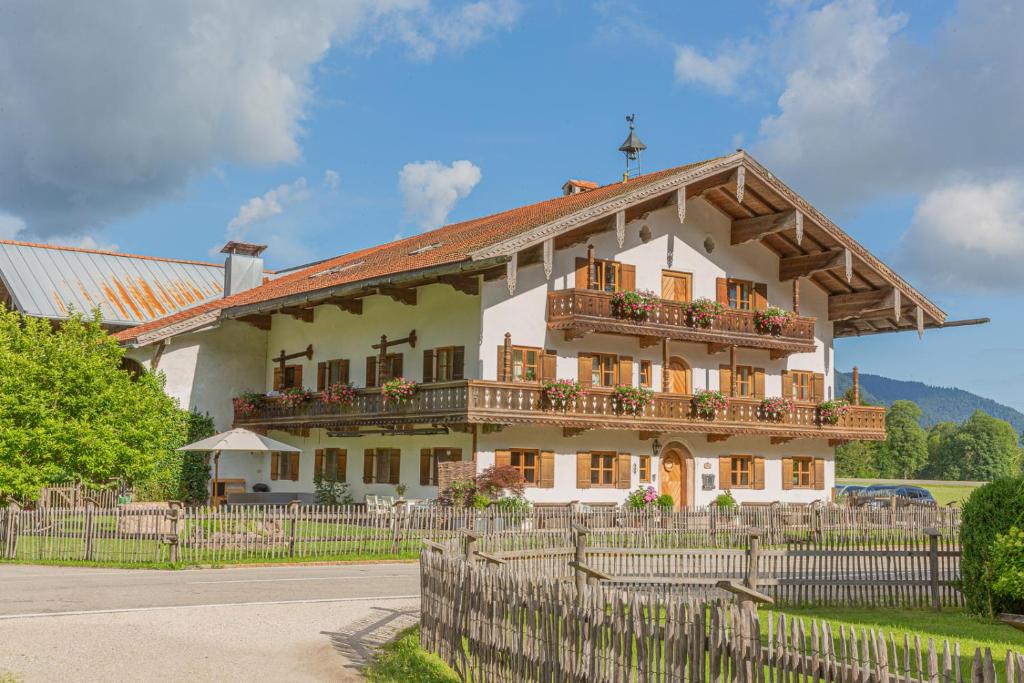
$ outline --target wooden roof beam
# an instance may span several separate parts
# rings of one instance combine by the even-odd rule
[[[377,289],[377,293],[383,296],[387,296],[397,302],[411,306],[415,306],[417,302],[417,290],[413,288],[401,288],[381,287]]]
[[[740,219],[733,221],[731,233],[731,245],[737,245],[761,239],[769,235],[789,230],[796,228],[796,210],[792,209],[782,212],[749,218]]]
[[[361,315],[363,311],[363,299],[339,297],[332,297],[325,300],[325,303],[332,304],[336,306],[343,311],[356,315]]]
[[[292,306],[290,307],[283,307],[280,309],[280,313],[292,316],[294,318],[308,323],[312,323],[314,319],[314,313],[312,308]]]
[[[479,279],[475,276],[444,275],[439,277],[440,283],[449,285],[458,291],[468,295],[479,295]]]
[[[900,308],[900,303],[894,288],[889,288],[844,294],[834,294],[829,296],[828,309],[828,320],[837,321],[868,317],[879,317],[878,312],[887,311],[898,315]]]
[[[781,258],[779,264],[779,281],[786,281],[801,277],[807,277],[819,272],[845,268],[851,263],[851,255],[848,249],[841,247],[822,252]]]
[[[272,316],[269,314],[254,314],[252,315],[243,316],[237,319],[239,320],[252,325],[258,329],[268,331],[272,328]]]

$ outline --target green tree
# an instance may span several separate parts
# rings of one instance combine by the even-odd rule
[[[175,401],[163,392],[163,375],[144,374],[136,379],[120,368],[123,351],[101,327],[98,313],[91,320],[76,315],[56,328],[45,320],[24,317],[14,312],[0,311],[0,497],[13,496],[23,499],[34,499],[43,485],[76,479],[97,486],[116,478],[132,484],[148,477],[171,449],[183,443],[187,425]]]
[[[877,463],[880,475],[886,478],[913,478],[928,461],[927,434],[919,423],[922,411],[914,402],[901,400],[893,402],[886,414],[886,439],[877,452]]]
[[[981,480],[991,480],[996,478],[1017,476],[1021,470],[1021,452],[1016,432],[1008,422],[993,417],[979,410],[953,431],[945,428],[933,437],[933,461],[935,465],[935,476],[946,479]]]
[[[876,478],[880,477],[877,462],[878,443],[874,442],[860,441],[853,441],[836,448],[836,476],[841,477],[866,478]]]
[[[955,422],[942,422],[933,426],[928,433],[928,462],[923,472],[924,476],[930,479],[956,480],[962,480],[960,468],[962,463],[957,459],[947,460],[952,450],[946,448],[947,441],[955,435],[959,427]]]
[[[178,496],[181,500],[191,505],[203,505],[209,497],[209,484],[211,473],[208,453],[189,451],[181,454],[180,480]],[[186,443],[191,443],[214,435],[215,431],[213,418],[207,414],[199,414],[193,410],[189,415],[189,431]]]

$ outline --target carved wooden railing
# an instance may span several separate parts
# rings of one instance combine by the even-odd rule
[[[754,312],[728,309],[708,329],[690,325],[686,303],[661,299],[645,321],[636,322],[618,317],[613,312],[611,293],[584,289],[567,289],[548,293],[547,320],[550,329],[579,330],[646,336],[667,337],[680,340],[729,344],[749,347],[799,351],[813,351],[815,346],[815,318],[798,316],[778,335],[761,333],[756,329]]]
[[[421,385],[408,404],[386,406],[378,389],[359,390],[352,406],[323,403],[318,395],[298,406],[288,408],[272,397],[259,402],[252,414],[244,414],[236,407],[235,424],[241,426],[312,426],[458,422],[508,424],[547,424],[578,428],[599,428],[708,433],[758,433],[776,436],[820,436],[837,439],[857,438],[880,439],[885,436],[885,408],[854,406],[836,425],[822,424],[814,404],[796,404],[793,410],[778,420],[767,419],[762,413],[759,400],[732,398],[727,409],[711,419],[697,417],[693,411],[692,395],[655,393],[653,402],[636,415],[619,411],[611,389],[590,389],[565,409],[553,409],[545,400],[541,386],[527,383],[506,383],[482,380],[468,380],[454,382]]]

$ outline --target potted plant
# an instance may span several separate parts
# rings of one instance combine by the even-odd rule
[[[850,412],[850,405],[846,400],[839,399],[820,402],[817,407],[819,422],[826,425],[836,425],[845,416]]]
[[[644,322],[656,308],[658,300],[654,293],[646,290],[639,290],[635,291],[620,291],[613,294],[611,302],[613,316],[637,322]]]
[[[232,399],[234,410],[241,417],[248,417],[254,415],[259,407],[261,406],[265,397],[264,394],[257,392],[245,392],[239,396]]]
[[[278,397],[278,402],[284,407],[288,409],[294,409],[300,406],[312,398],[312,391],[303,387],[290,387],[283,390]]]
[[[724,310],[724,306],[720,303],[705,297],[701,297],[687,303],[686,306],[686,318],[689,326],[706,329],[712,327],[720,318]]]
[[[584,394],[582,387],[578,381],[566,379],[559,379],[546,381],[543,386],[543,395],[545,400],[553,409],[566,411],[570,406],[574,406],[577,399]]]
[[[418,388],[418,384],[412,380],[408,380],[403,377],[396,377],[383,383],[381,390],[385,407],[391,404],[402,406],[410,403]]]
[[[350,407],[353,405],[356,395],[356,388],[350,383],[337,382],[326,387],[322,393],[321,400],[327,404],[338,405],[344,408]]]
[[[725,411],[728,407],[728,399],[723,392],[715,390],[703,390],[697,392],[692,399],[693,409],[696,416],[706,419],[714,419],[719,411]]]
[[[781,421],[785,416],[794,410],[794,402],[790,399],[779,397],[766,397],[761,402],[759,408],[761,416],[764,419],[776,422]]]
[[[407,489],[407,484],[401,483],[395,486],[396,494],[399,500],[404,500]]]
[[[755,327],[759,333],[775,336],[780,336],[784,330],[792,324],[795,314],[775,306],[770,306],[764,309],[756,311],[754,318]]]
[[[654,402],[654,394],[653,390],[642,387],[626,386],[619,385],[614,388],[613,393],[613,400],[615,408],[619,413],[630,414],[636,416],[642,415],[645,409]]]

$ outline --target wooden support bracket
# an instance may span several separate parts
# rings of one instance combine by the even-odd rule
[[[842,246],[823,252],[779,258],[779,280],[784,281],[802,277],[808,277],[816,273],[841,268],[845,268],[848,256],[848,250]]]
[[[588,431],[588,428],[567,427],[563,427],[563,437],[570,438],[578,435]]]
[[[788,350],[776,349],[771,349],[769,352],[769,356],[771,360],[775,360],[784,359],[788,357],[792,352]]]
[[[730,349],[732,345],[727,343],[707,342],[707,352],[709,355],[713,355],[724,352]]]
[[[377,290],[378,294],[392,298],[395,301],[406,305],[415,306],[417,302],[417,290],[413,288],[394,288],[382,287]]]
[[[706,439],[708,443],[722,442],[728,439],[732,435],[726,434],[710,434],[710,433],[706,435]]]
[[[791,209],[782,212],[749,218],[735,220],[732,224],[731,233],[731,245],[737,245],[761,239],[769,235],[796,228],[796,211]]]
[[[314,321],[314,312],[312,308],[298,307],[284,307],[279,310],[283,314],[289,315],[296,319],[304,322],[311,323]]]
[[[363,303],[362,299],[335,297],[326,300],[326,303],[333,304],[343,311],[356,315],[361,315],[363,311]]]
[[[869,316],[870,314],[879,312],[886,316],[886,311],[892,313],[894,309],[896,296],[895,291],[892,287],[882,289],[844,294],[832,294],[828,300],[828,320],[837,321]]]
[[[237,318],[241,321],[252,325],[258,329],[268,331],[272,328],[272,315],[268,314],[253,314]]]
[[[438,278],[438,282],[442,284],[446,284],[458,291],[468,295],[479,295],[479,281],[476,276],[460,275],[443,275]]]
[[[639,344],[640,348],[647,348],[655,346],[661,343],[662,339],[656,336],[641,336],[639,339]]]
[[[770,438],[770,443],[774,445],[784,444],[792,441],[794,437],[786,437],[774,436]]]

